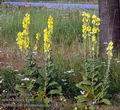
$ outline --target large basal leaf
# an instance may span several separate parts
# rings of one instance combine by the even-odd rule
[[[76,86],[81,89],[89,93],[92,93],[92,89],[91,84],[89,81],[83,81],[78,84]]]
[[[79,89],[81,85],[91,85],[90,81],[83,81],[75,85],[78,87]]]

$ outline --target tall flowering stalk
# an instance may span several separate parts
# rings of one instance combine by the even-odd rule
[[[100,25],[100,18],[93,14],[92,16],[91,14],[87,12],[83,12],[82,17],[83,17],[82,20],[83,23],[82,28],[82,35],[84,42],[83,41],[84,45],[84,48],[86,52],[86,48],[88,48],[90,53],[90,56],[94,56],[96,52],[97,42],[98,38],[97,40],[97,36],[100,31],[99,27]],[[86,53],[85,51],[84,54],[85,58],[86,57]]]
[[[113,54],[112,52],[113,48],[113,41],[109,42],[108,46],[106,50],[108,52],[106,52],[108,56],[108,63],[106,71],[105,71],[104,76],[101,76],[101,72],[104,72],[104,71],[101,71],[102,67],[102,65],[99,61],[98,57],[95,57],[97,49],[98,43],[98,36],[97,38],[99,31],[100,33],[99,25],[100,27],[100,18],[99,18],[95,15],[94,14],[92,15],[86,12],[83,12],[82,17],[83,15],[82,23],[83,21],[82,30],[82,34],[84,46],[84,51],[85,61],[84,70],[85,70],[84,74],[82,74],[83,79],[84,80],[77,84],[78,89],[79,88],[82,89],[81,93],[82,94],[76,97],[78,104],[79,102],[81,106],[82,104],[84,109],[92,110],[96,110],[96,105],[99,104],[110,104],[110,102],[106,97],[107,90],[109,86],[109,78],[110,66],[110,62],[112,58]],[[88,57],[88,55],[86,53],[87,48],[88,48],[90,53],[90,57]],[[77,109],[76,107],[75,109]]]
[[[87,12],[83,12],[82,15],[83,18],[82,19],[83,24],[82,27],[82,35],[83,39],[84,51],[84,58],[86,61],[86,48],[87,44],[86,46],[87,42],[88,38],[90,42],[90,38],[91,34],[90,36],[91,29],[90,22],[91,15]]]
[[[34,51],[38,50],[39,43],[40,39],[40,33],[38,33],[40,32],[36,33],[36,40],[33,50],[36,50]]]
[[[107,63],[106,77],[109,77],[110,66],[113,55],[113,42],[111,40],[108,44],[107,48],[106,49],[107,58],[108,62],[107,61],[108,65]]]
[[[82,13],[82,23],[84,24],[82,25],[82,38],[83,38],[83,46],[84,46],[84,59],[86,63],[87,58],[86,57],[87,57],[86,51],[87,51],[87,43],[89,39],[89,42],[90,42],[90,32],[91,32],[90,20],[91,16],[88,12],[84,12]],[[86,64],[85,64],[85,74],[83,75],[83,79],[87,80],[87,68],[86,68]],[[90,44],[90,43],[89,43]]]
[[[61,86],[57,83],[53,77],[54,71],[55,73],[54,65],[52,59],[51,50],[52,52],[52,37],[54,24],[52,15],[51,17],[50,15],[48,18],[48,23],[47,28],[44,29],[44,47],[45,63],[45,71],[44,84],[44,88],[45,98],[47,99],[48,97],[52,98],[52,96],[57,95],[57,96],[61,96],[62,94],[61,95],[62,90]],[[51,88],[54,86],[54,89]],[[48,90],[49,87],[49,92]]]
[[[97,46],[97,39],[98,41],[97,36],[100,31],[99,27],[100,25],[100,18],[95,15],[92,15],[92,27],[91,36],[92,44],[92,48],[93,58],[95,54],[95,50]]]
[[[21,51],[25,51],[30,48],[30,45],[29,32],[30,19],[30,15],[28,14],[27,13],[23,19],[22,23],[23,31],[18,33],[17,36],[17,37],[16,41],[18,46]]]
[[[108,57],[108,61],[112,61],[111,60],[113,56],[113,42],[111,40],[108,44],[108,46],[106,50],[106,53]]]
[[[53,26],[54,22],[53,21],[53,17],[50,15],[48,19],[48,30],[49,34],[52,34],[53,32]]]
[[[45,86],[44,91],[46,94],[46,89],[48,82],[49,73],[49,69],[51,61],[50,57],[52,56],[50,56],[51,50],[52,40],[51,39],[53,31],[53,17],[51,16],[49,16],[48,20],[48,24],[47,28],[44,29],[44,48],[45,62]]]
[[[104,82],[105,86],[108,86],[109,84],[109,78],[110,66],[113,55],[113,42],[111,40],[108,44],[107,49],[106,47],[107,60],[107,67],[105,75],[105,79]],[[105,88],[106,89],[109,87]]]
[[[51,38],[52,40],[53,26],[53,17],[51,16],[49,16],[48,20],[48,24],[47,28],[44,29],[44,53],[46,58],[48,59],[50,56],[50,54],[52,42]]]

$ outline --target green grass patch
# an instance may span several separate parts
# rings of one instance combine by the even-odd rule
[[[70,44],[77,39],[81,39],[81,20],[81,16],[82,10],[52,10],[42,7],[44,8],[38,7],[33,7],[29,8],[23,7],[9,7],[7,8],[2,8],[1,12],[0,13],[0,39],[9,43],[10,44],[15,45],[16,42],[15,42],[17,35],[18,32],[22,30],[22,21],[23,17],[26,13],[30,13],[31,17],[31,22],[29,32],[30,30],[30,35],[31,39],[35,37],[36,32],[41,32],[41,34],[43,33],[43,29],[46,27],[47,23],[46,24],[49,15],[52,15],[54,19],[54,30],[53,39],[54,43],[58,43],[63,42]],[[96,13],[97,11],[90,10],[91,13]]]

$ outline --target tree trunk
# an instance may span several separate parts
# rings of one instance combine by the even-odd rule
[[[101,28],[100,37],[100,55],[102,58],[106,58],[106,47],[108,43],[108,42],[112,40],[114,44],[114,52],[116,52],[116,53],[120,51],[120,17],[119,0],[99,0],[99,9],[101,21],[101,23],[100,30]]]

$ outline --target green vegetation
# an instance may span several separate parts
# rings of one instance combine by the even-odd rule
[[[0,94],[3,94],[1,98],[10,98],[6,96],[9,93],[18,93],[20,98],[25,93],[30,93],[30,97],[26,96],[24,98],[25,100],[30,99],[32,103],[42,103],[46,105],[51,104],[52,110],[53,110],[56,104],[60,107],[64,108],[68,110],[78,110],[83,109],[94,110],[99,107],[102,108],[102,104],[108,107],[111,103],[119,108],[119,97],[114,96],[119,95],[120,87],[119,82],[120,84],[120,71],[119,67],[120,63],[119,58],[112,58],[112,51],[113,47],[111,41],[107,51],[108,59],[104,60],[100,59],[98,55],[98,42],[99,24],[100,26],[99,19],[94,16],[90,16],[94,14],[96,15],[99,13],[95,10],[87,10],[90,14],[87,14],[88,20],[89,22],[86,27],[86,20],[83,19],[84,15],[82,15],[83,10],[50,10],[45,7],[20,7],[2,6],[0,13],[0,48],[1,50],[0,55],[1,63],[0,64],[5,64],[1,62],[7,60],[5,59],[1,59],[5,57],[10,60],[10,65],[8,60],[3,70],[1,65],[0,76]],[[23,32],[23,27],[22,20],[26,13],[30,14],[31,19],[30,26],[29,31],[30,44],[31,42],[30,48],[28,48],[27,52],[19,50],[16,44],[16,40],[18,32]],[[52,35],[49,31],[43,30],[49,27],[47,23],[49,15],[53,16],[54,27]],[[37,52],[36,50],[32,51],[32,46],[36,43],[35,41],[36,33],[40,32],[40,41],[38,47],[39,50]],[[21,60],[23,63],[17,66],[21,66],[21,69],[14,67],[13,63],[15,60],[18,64]],[[47,38],[47,42],[44,40],[47,31]],[[45,43],[48,47],[45,52]],[[94,17],[96,21],[97,20],[94,25]],[[95,30],[91,30],[92,27]],[[87,29],[87,35],[85,34]],[[6,54],[2,53],[6,51]],[[14,96],[14,99],[18,98]],[[115,110],[112,107],[111,110]]]
[[[8,45],[9,44],[15,45],[15,41],[17,33],[22,29],[22,25],[21,22],[23,17],[25,13],[30,13],[31,17],[30,31],[30,35],[33,39],[35,37],[35,33],[39,31],[42,32],[42,31],[46,25],[46,21],[49,15],[51,15],[54,17],[55,21],[54,26],[55,24],[55,27],[53,35],[53,39],[55,42],[56,43],[62,42],[66,42],[70,44],[74,41],[72,40],[79,39],[80,41],[81,37],[81,11],[77,10],[67,11],[59,10],[49,10],[43,7],[33,8],[24,8],[26,7],[20,8],[18,7],[14,9],[12,7],[8,7],[10,8],[4,9],[0,12],[0,24],[1,28],[0,35],[1,40],[3,40],[8,41]],[[91,13],[96,13],[96,11],[91,11]],[[2,36],[4,36],[4,40],[3,38]],[[64,40],[65,39],[67,40]]]

